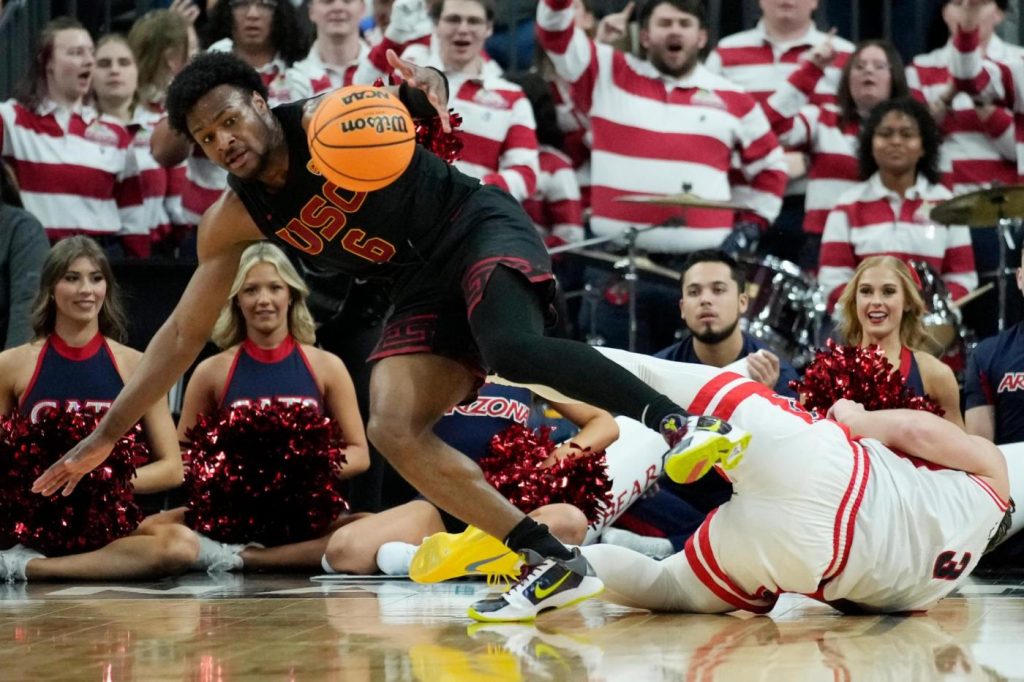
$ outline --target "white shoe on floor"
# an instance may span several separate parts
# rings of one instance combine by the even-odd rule
[[[412,559],[418,550],[418,546],[403,542],[393,541],[382,544],[376,553],[376,563],[381,572],[390,576],[408,576]]]
[[[197,532],[196,534],[199,540],[199,553],[197,559],[191,566],[191,570],[204,570],[209,573],[213,573],[242,570],[244,562],[240,554],[245,548],[252,545],[222,543]]]
[[[46,558],[43,554],[19,544],[0,552],[0,581],[10,583],[27,581],[26,572],[26,567],[29,561],[38,558]]]
[[[606,528],[602,534],[600,542],[630,549],[655,559],[661,560],[673,554],[674,550],[671,541],[666,538],[653,537],[641,535],[624,529],[616,528]]]

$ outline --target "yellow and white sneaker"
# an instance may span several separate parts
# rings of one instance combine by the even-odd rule
[[[731,469],[739,464],[750,442],[751,434],[741,429],[732,426],[725,421],[716,417],[706,416],[688,416],[682,429],[675,429],[674,435],[681,433],[664,456],[664,471],[670,479],[678,483],[692,483],[707,474],[715,464],[719,464],[725,469]]]
[[[515,579],[519,574],[519,556],[494,537],[475,527],[470,526],[460,534],[437,533],[425,539],[413,556],[409,568],[410,579],[419,583],[434,583],[466,576],[485,575],[489,578],[499,578]]]

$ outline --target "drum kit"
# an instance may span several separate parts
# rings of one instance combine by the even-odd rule
[[[827,316],[825,298],[815,278],[791,262],[768,256],[747,256],[739,259],[746,272],[748,307],[741,321],[742,328],[801,369],[813,359],[815,348],[824,345]],[[930,218],[938,224],[993,228],[998,231],[999,261],[1003,266],[996,279],[998,299],[998,330],[1006,326],[1007,279],[1013,276],[1013,269],[1005,267],[1008,249],[1013,249],[1012,229],[1024,219],[1024,189],[1023,185],[994,187],[962,195],[938,205],[931,210]],[[973,333],[963,325],[961,309],[991,289],[991,283],[953,301],[941,277],[927,262],[910,260],[909,264],[921,281],[921,293],[929,312],[922,321],[936,343],[932,351],[957,369],[974,343]],[[636,236],[650,227],[637,227],[614,235],[599,237],[554,248],[551,253],[574,252],[582,258],[609,266],[620,273],[628,291],[629,311],[629,348],[635,350],[637,338],[636,285],[641,275],[665,282],[679,282],[679,272],[654,263],[636,248]],[[736,211],[747,208],[729,201],[708,200],[687,191],[675,194],[622,196],[617,200],[677,207]],[[618,255],[590,248],[611,241],[625,242],[624,254]]]

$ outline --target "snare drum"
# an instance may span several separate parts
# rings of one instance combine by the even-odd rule
[[[759,259],[741,259],[741,265],[745,268],[747,280],[746,291],[749,299],[747,311],[744,315],[745,331],[764,342],[777,353],[798,367],[810,360],[810,351],[817,341],[816,334],[825,310],[824,300],[814,278],[806,274],[795,264],[771,257]]]

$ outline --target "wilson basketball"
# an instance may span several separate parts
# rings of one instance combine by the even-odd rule
[[[315,111],[307,130],[308,142],[313,162],[323,176],[339,187],[354,191],[373,191],[383,188],[398,178],[409,166],[415,147],[415,131],[412,119],[407,109],[396,96],[384,89],[367,86],[348,86],[325,96]]]

